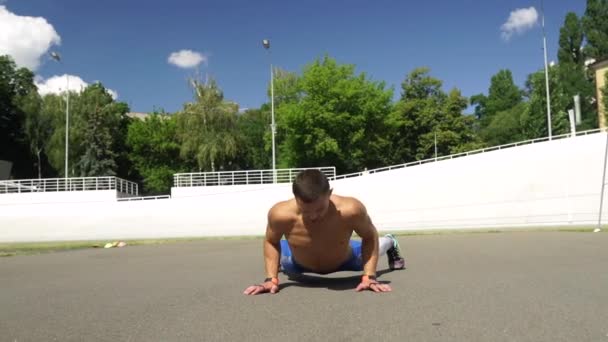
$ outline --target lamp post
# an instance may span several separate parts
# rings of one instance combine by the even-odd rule
[[[548,124],[548,137],[550,141],[552,138],[552,130],[551,109],[550,97],[549,80],[549,74],[547,62],[547,53],[546,38],[544,20],[544,10],[543,1],[541,0],[541,21],[543,37],[544,62],[545,70],[546,95],[547,116]]]
[[[67,84],[66,89],[67,93],[66,108],[66,122],[65,127],[66,125],[65,140],[65,178],[68,178],[68,164],[69,138],[69,99],[70,95],[69,86],[69,76],[66,72],[66,82]],[[56,61],[61,63],[61,56],[56,52],[51,52],[51,57]]]
[[[270,69],[271,91],[271,121],[272,143],[272,161],[273,179],[273,183],[277,183],[276,166],[275,138],[276,130],[274,111],[274,101],[273,70],[272,61],[270,61]],[[263,46],[269,53],[269,60],[270,58],[270,42],[267,38],[262,41]]]

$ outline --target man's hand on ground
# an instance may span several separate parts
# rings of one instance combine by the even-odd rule
[[[376,292],[388,292],[392,291],[391,287],[387,284],[382,284],[375,280],[364,280],[357,286],[356,291],[359,292],[365,290],[370,290]]]
[[[244,294],[249,295],[255,295],[263,293],[269,292],[273,294],[279,292],[279,287],[271,281],[269,281],[256,285],[249,286],[246,290],[245,288]]]

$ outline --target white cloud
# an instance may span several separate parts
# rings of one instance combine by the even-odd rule
[[[35,83],[38,88],[39,94],[43,96],[49,94],[59,94],[65,91],[67,87],[67,81],[68,76],[69,76],[69,90],[76,92],[82,92],[89,84],[83,80],[79,77],[74,75],[69,75],[64,74],[60,76],[53,76],[45,80],[40,77],[36,77]],[[118,98],[118,93],[114,90],[106,88],[112,97],[114,99]]]
[[[43,96],[49,94],[58,94],[65,91],[67,87],[67,79],[68,75],[65,74],[60,76],[53,76],[45,80],[39,76],[35,81],[35,83],[38,88],[38,92]],[[74,75],[69,75],[69,87],[70,91],[80,92],[89,85],[79,77]]]
[[[181,68],[190,68],[198,66],[202,62],[206,63],[208,59],[206,55],[190,50],[179,50],[181,51],[171,53],[168,59],[168,63],[172,64]]]
[[[114,90],[107,88],[106,89],[110,94],[111,96],[115,101],[118,97],[118,93]]]
[[[9,11],[5,6],[0,6],[0,55],[10,55],[19,67],[26,67],[32,70],[36,70],[40,63],[40,57],[45,54],[52,45],[60,45],[61,39],[55,30],[52,25],[47,22],[45,18],[39,17],[19,16]]]
[[[514,33],[520,34],[534,27],[538,20],[538,14],[534,6],[529,8],[521,8],[511,12],[508,19],[501,27],[502,35],[502,39],[509,40]]]

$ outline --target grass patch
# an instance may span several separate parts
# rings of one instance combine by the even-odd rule
[[[60,251],[64,251],[91,248],[101,248],[107,242],[95,241],[71,241],[69,242],[52,242],[30,243],[4,243],[0,244],[0,256],[3,257],[19,255],[26,255],[46,253]]]
[[[65,241],[47,242],[25,243],[0,243],[0,257],[7,257],[21,255],[31,255],[55,252],[64,251],[98,248],[103,248],[106,243],[116,241],[116,240],[106,240],[102,241]],[[202,237],[180,238],[154,239],[128,240],[118,240],[119,241],[125,241],[127,246],[156,245],[171,243],[190,242],[205,240],[234,240],[257,239],[261,239],[261,236],[231,236],[227,237],[219,236],[217,237]]]
[[[378,234],[381,236],[386,233],[390,233],[396,236],[408,236],[431,235],[462,234],[477,234],[500,233],[533,232],[563,232],[586,233],[592,233],[597,226],[591,227],[580,226],[576,227],[566,226],[559,226],[555,227],[511,227],[491,228],[483,229],[485,228],[465,229],[438,229],[403,231],[382,231]],[[608,231],[605,227],[601,232],[605,232]]]
[[[30,255],[74,250],[78,250],[96,248],[103,248],[106,243],[111,242],[109,239],[104,241],[70,241],[48,242],[26,243],[0,243],[0,257],[8,257],[22,255]],[[387,233],[391,233],[396,236],[415,236],[436,235],[459,234],[490,234],[521,232],[559,232],[592,233],[595,227],[539,227],[535,228],[525,227],[516,227],[510,228],[469,229],[450,229],[399,231],[381,230],[378,235],[382,236]],[[262,234],[255,236],[226,236],[204,237],[177,238],[155,239],[125,240],[120,240],[126,242],[127,246],[158,245],[172,243],[180,243],[208,240],[258,240],[263,238]],[[607,232],[607,229],[603,229],[602,232]],[[354,233],[353,238],[358,238]]]

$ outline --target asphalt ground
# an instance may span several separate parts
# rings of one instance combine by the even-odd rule
[[[390,284],[394,290],[390,293],[354,292],[360,278],[356,272],[342,272],[324,276],[306,275],[295,281],[281,275],[281,291],[274,295],[245,296],[242,290],[264,278],[261,239],[212,240],[108,249],[93,249],[0,258],[0,341],[371,341],[608,341],[608,234],[579,232],[500,232],[398,236],[407,261],[407,270],[386,271],[386,256],[379,260],[379,280]]]

